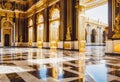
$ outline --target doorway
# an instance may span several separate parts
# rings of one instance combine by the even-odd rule
[[[10,46],[9,41],[10,43],[9,39],[10,41],[10,35],[9,34],[5,34],[4,39],[4,46]]]

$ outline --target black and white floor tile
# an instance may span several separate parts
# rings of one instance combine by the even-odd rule
[[[86,53],[80,53],[76,51],[55,50],[44,49],[34,48],[0,48],[0,82],[120,82],[120,56],[106,56],[104,53],[104,47],[102,46],[93,47],[89,46],[87,49]]]

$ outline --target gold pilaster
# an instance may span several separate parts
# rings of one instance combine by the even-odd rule
[[[85,38],[85,16],[84,18],[85,12],[85,7],[81,5],[77,5],[77,7],[75,8],[77,8],[79,13],[78,18],[78,40],[79,44],[78,42],[79,46],[79,51],[81,52],[85,52],[86,43]]]

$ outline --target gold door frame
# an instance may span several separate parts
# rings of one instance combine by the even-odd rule
[[[6,21],[2,21],[1,36],[1,42],[3,47],[4,45],[4,40],[5,42],[4,38],[5,34],[9,34],[10,36],[10,41],[9,39],[10,43],[9,41],[10,46],[12,46],[12,41],[14,32],[13,34],[13,30],[15,30],[13,28],[14,26],[12,22],[10,21],[4,20]]]

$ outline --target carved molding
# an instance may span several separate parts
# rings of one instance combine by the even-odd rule
[[[60,0],[41,0],[35,4],[30,8],[26,11],[27,18],[28,17],[29,17],[36,13],[40,12],[46,8],[58,2]]]

